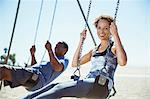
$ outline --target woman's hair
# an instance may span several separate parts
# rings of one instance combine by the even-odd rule
[[[97,17],[94,22],[94,25],[97,29],[98,22],[101,20],[105,20],[109,22],[110,25],[112,21],[113,23],[113,18],[110,16],[106,15],[102,15],[102,16]]]

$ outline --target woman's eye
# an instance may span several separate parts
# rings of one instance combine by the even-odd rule
[[[98,27],[98,29],[101,29],[101,27]]]

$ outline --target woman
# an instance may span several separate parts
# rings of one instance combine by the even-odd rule
[[[127,61],[127,58],[125,50],[124,50],[120,39],[118,33],[117,27],[110,16],[101,16],[97,18],[96,19],[94,23],[94,24],[97,30],[97,34],[100,40],[100,43],[98,47],[91,50],[86,54],[82,57],[81,57],[79,62],[80,64],[81,65],[91,61],[92,68],[86,78],[82,80],[66,82],[57,84],[55,86],[53,85],[47,86],[34,93],[27,96],[29,98],[43,99],[55,99],[63,97],[79,97],[94,98],[103,99],[107,98],[113,86],[113,80],[114,74],[118,63],[121,67],[122,66],[126,65]],[[80,36],[80,41],[73,58],[72,65],[74,67],[76,67],[78,63],[78,59],[82,45],[82,43],[86,38],[86,31],[88,30],[83,30]],[[111,35],[114,39],[114,45],[112,41],[111,41]],[[93,94],[97,92],[99,92],[97,94]],[[96,91],[94,93],[94,90],[98,90]]]

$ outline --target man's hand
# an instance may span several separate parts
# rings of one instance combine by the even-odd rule
[[[33,65],[37,63],[37,62],[35,58],[35,55],[36,49],[34,44],[30,49],[31,57],[32,57],[31,61],[31,65]]]
[[[35,54],[36,50],[35,45],[34,45],[30,48],[30,52],[32,56]]]
[[[48,40],[45,45],[45,47],[47,50],[48,51],[52,51],[52,47],[50,42]]]

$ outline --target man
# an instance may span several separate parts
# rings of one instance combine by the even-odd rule
[[[45,47],[47,51],[49,56],[50,62],[45,63],[37,64],[37,62],[35,58],[35,53],[36,49],[34,45],[31,47],[30,52],[32,57],[31,64],[33,66],[24,68],[18,67],[11,67],[7,65],[0,65],[0,80],[5,80],[6,83],[7,81],[7,85],[8,85],[12,88],[20,86],[24,86],[28,91],[34,91],[41,88],[51,82],[56,78],[65,70],[67,66],[69,61],[64,56],[68,50],[68,45],[64,42],[59,42],[56,44],[55,51],[53,52],[51,44],[48,40],[47,43],[46,42]]]

